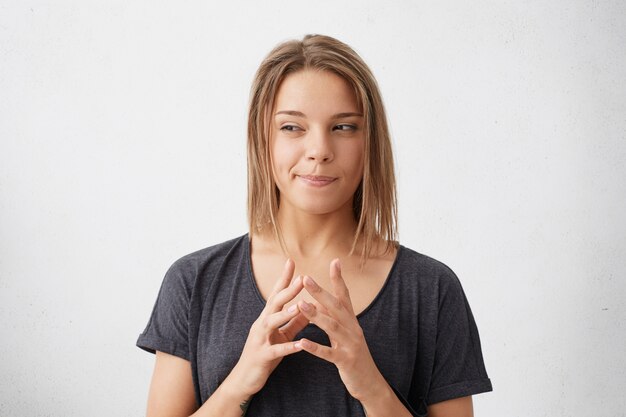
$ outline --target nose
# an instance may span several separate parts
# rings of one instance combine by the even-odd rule
[[[307,139],[306,159],[319,162],[329,162],[333,160],[334,156],[332,145],[332,139],[330,133],[322,130],[311,130]]]

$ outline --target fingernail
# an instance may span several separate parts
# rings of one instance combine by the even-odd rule
[[[305,276],[305,283],[309,285],[311,288],[316,289],[318,288],[317,284],[315,282],[311,277],[307,276]]]
[[[302,303],[301,308],[305,311],[311,311],[311,307],[306,301],[302,301]]]
[[[299,285],[301,280],[301,276],[299,276],[295,278],[292,284],[294,286],[295,286]]]
[[[301,343],[300,342],[296,342],[294,345],[294,348],[299,349],[303,348],[302,347]]]
[[[286,267],[287,267],[291,259],[289,258],[288,257],[284,265]]]
[[[293,305],[288,308],[288,312],[291,313],[295,312],[297,309],[297,305]]]
[[[337,257],[336,266],[339,271],[341,271],[341,263],[339,259]]]

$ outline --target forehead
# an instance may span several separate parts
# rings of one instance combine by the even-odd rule
[[[307,115],[322,114],[334,114],[344,112],[360,112],[355,93],[351,86],[345,79],[330,71],[306,69],[290,74],[282,81],[276,94],[275,103],[276,111],[287,110],[297,110]]]

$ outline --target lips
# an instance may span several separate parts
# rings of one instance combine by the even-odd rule
[[[325,176],[309,175],[299,175],[300,180],[307,184],[307,185],[319,187],[325,186],[335,181],[338,178]]]

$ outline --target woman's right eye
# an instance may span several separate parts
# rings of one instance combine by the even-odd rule
[[[301,129],[297,126],[293,125],[285,125],[280,128],[280,130],[281,130],[289,132],[293,132]]]

